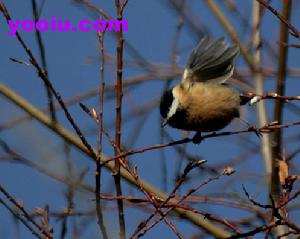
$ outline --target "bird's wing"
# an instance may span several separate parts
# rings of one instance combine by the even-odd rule
[[[220,38],[214,41],[210,41],[208,37],[203,37],[200,41],[196,47],[192,51],[189,57],[183,77],[183,81],[197,82],[201,82],[212,81],[218,83],[224,83],[233,73],[234,67],[232,63],[234,59],[239,53],[239,47],[236,45],[229,46],[231,45],[225,43],[224,38]]]

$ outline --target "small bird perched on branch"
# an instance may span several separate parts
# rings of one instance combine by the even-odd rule
[[[229,124],[234,117],[239,117],[239,111],[240,105],[246,103],[238,94],[224,84],[232,75],[234,70],[233,61],[235,57],[239,54],[239,48],[236,44],[231,46],[225,43],[224,37],[211,42],[208,37],[204,37],[192,51],[190,55],[180,83],[164,93],[161,99],[160,106],[160,113],[163,118],[163,127],[167,124],[175,128],[190,131],[196,131],[197,133],[194,137],[194,143],[200,143],[201,139],[201,132],[208,132],[220,130]]]

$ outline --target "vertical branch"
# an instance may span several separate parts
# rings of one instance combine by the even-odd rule
[[[278,77],[277,75],[276,90],[277,94],[284,95],[285,91],[285,83],[287,67],[287,52],[288,36],[289,32],[288,31],[288,27],[282,21],[280,25],[279,48]],[[270,186],[272,186],[272,195],[276,196],[276,194],[279,195],[280,190],[279,186],[278,169],[278,164],[277,160],[281,160],[282,146],[282,130],[278,129],[274,131],[274,138],[273,155],[274,153],[272,164],[273,169],[277,168],[276,169],[277,173],[275,171],[272,176],[272,180],[274,183]],[[283,109],[283,102],[280,100],[276,100],[274,114],[274,120],[278,121],[280,125],[282,121]],[[283,2],[283,10],[282,14],[288,22],[290,17],[291,4],[291,0],[287,0]],[[275,185],[275,181],[277,184]]]
[[[123,35],[123,29],[121,24],[121,28],[118,34],[117,41],[117,71],[116,94],[116,115],[115,138],[115,155],[119,155],[118,149],[121,149],[121,120],[122,122],[121,114],[122,100],[123,92],[122,88],[123,52],[123,42],[124,44]],[[120,239],[125,239],[126,235],[125,226],[124,209],[122,197],[122,192],[120,176],[120,161],[118,161],[123,159],[116,159],[114,167],[114,178],[116,190],[118,210],[119,219],[120,235]],[[122,21],[124,8],[128,2],[126,0],[121,4],[119,0],[115,0],[115,4],[117,12],[117,19]]]
[[[102,150],[103,130],[103,113],[104,93],[105,89],[104,66],[105,62],[104,45],[104,35],[105,31],[101,32],[97,32],[99,42],[100,54],[100,76],[99,99],[99,119],[98,124],[99,124],[98,147],[98,155],[96,163],[95,181],[96,211],[98,222],[99,227],[101,232],[104,239],[108,239],[108,235],[105,227],[103,214],[101,202],[101,170],[103,165],[101,163]]]
[[[277,205],[280,201],[281,189],[280,185],[286,182],[280,182],[279,173],[280,175],[280,170],[279,166],[280,160],[283,160],[282,155],[282,133],[281,129],[274,130],[273,139],[274,143],[272,149],[273,156],[272,161],[272,171],[270,189],[270,193],[275,201]],[[288,41],[289,29],[285,23],[281,21],[280,25],[279,42],[279,51],[278,72],[276,86],[276,92],[281,95],[285,95],[285,82],[287,69],[288,45]],[[274,120],[278,121],[280,125],[282,121],[283,111],[283,102],[280,100],[276,100],[274,112]],[[282,14],[285,20],[289,21],[290,17],[292,1],[291,0],[283,1],[283,7]],[[283,235],[288,232],[288,228],[285,226],[281,226],[276,228],[274,232],[277,236]]]
[[[255,1],[253,2],[252,17],[252,21],[253,37],[252,35],[253,42],[254,60],[257,66],[261,65],[261,45],[260,22],[260,4]],[[266,174],[268,178],[268,183],[270,183],[270,178],[272,170],[271,166],[272,156],[270,136],[265,133],[262,137],[261,149],[262,157],[264,162]],[[265,103],[262,101],[257,104],[257,115],[259,127],[267,124],[268,120]],[[264,83],[263,76],[261,71],[253,71],[253,77],[255,81],[255,90],[256,94],[263,94],[264,90]]]
[[[37,41],[40,54],[41,62],[42,62],[42,66],[44,73],[47,77],[48,79],[48,71],[45,53],[45,48],[42,40],[41,33],[36,29],[35,28],[35,33]],[[52,121],[55,122],[56,122],[56,114],[54,105],[53,100],[53,96],[51,92],[51,89],[45,84],[44,83],[46,91],[48,100],[48,107],[51,114]],[[32,6],[33,15],[35,23],[37,22],[39,17],[39,13],[37,7],[36,0],[31,0]]]

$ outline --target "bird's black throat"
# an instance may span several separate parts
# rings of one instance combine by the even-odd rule
[[[183,108],[179,107],[176,111],[176,113],[169,118],[167,122],[170,126],[176,128],[181,129],[185,129],[187,113]],[[174,95],[173,97],[172,89],[165,91],[162,97],[161,96],[160,107],[160,113],[163,118],[166,119],[169,111],[171,107],[174,100]]]
[[[161,98],[160,105],[160,112],[161,116],[165,119],[166,118],[170,108],[174,99],[172,92],[172,89],[168,89],[170,90],[165,91]]]

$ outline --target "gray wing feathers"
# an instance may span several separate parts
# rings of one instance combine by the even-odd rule
[[[193,81],[204,81],[211,80],[219,78],[221,82],[223,77],[230,76],[233,69],[232,63],[234,59],[239,53],[239,47],[236,45],[230,46],[224,42],[224,38],[220,38],[215,41],[210,41],[208,37],[204,37],[199,43],[193,50],[188,60],[187,65],[187,69],[191,75]]]

